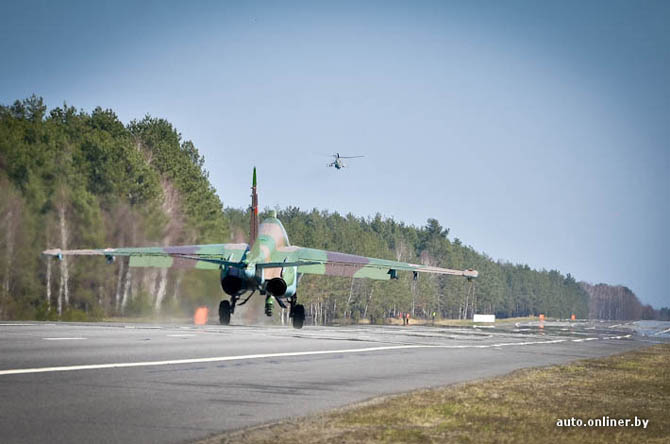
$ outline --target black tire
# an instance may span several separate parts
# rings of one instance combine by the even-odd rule
[[[229,325],[231,317],[231,308],[229,300],[224,300],[220,302],[219,309],[219,320],[221,325]]]
[[[295,305],[292,319],[293,327],[297,329],[301,329],[303,327],[305,316],[305,310],[303,305]]]

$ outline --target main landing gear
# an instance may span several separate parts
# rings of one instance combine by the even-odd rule
[[[219,320],[221,325],[230,325],[231,315],[234,313],[235,305],[242,305],[248,301],[251,295],[244,300],[244,301],[237,304],[237,297],[231,298],[231,301],[226,300],[222,300],[219,305]],[[303,305],[297,303],[297,298],[294,294],[288,301],[290,304],[289,316],[292,320],[292,326],[297,329],[301,329],[303,327],[305,318],[305,309]],[[272,316],[273,310],[273,296],[267,295],[265,303],[265,314],[268,316]],[[281,306],[286,308],[283,302],[279,299],[277,299]]]
[[[226,300],[222,300],[219,305],[219,320],[221,325],[229,325],[232,313],[230,301]]]
[[[290,309],[289,316],[292,320],[292,324],[295,329],[301,329],[303,326],[305,318],[305,310],[303,305],[297,303],[297,298],[294,294],[294,296],[290,298],[289,303],[290,301]]]
[[[243,305],[250,299],[254,292],[252,292],[245,300],[237,304],[239,296],[232,296],[230,301],[226,300],[222,300],[219,305],[219,320],[221,325],[229,325],[230,323],[231,315],[234,313],[236,305]]]
[[[305,311],[303,305],[296,305],[293,310],[293,314],[289,316],[292,318],[292,324],[294,328],[299,329],[303,327],[305,316]]]
[[[292,320],[292,324],[294,328],[299,329],[303,327],[305,316],[304,306],[297,303],[297,298],[295,295],[287,299],[290,305],[289,316]],[[265,314],[268,316],[272,316],[273,308],[273,303],[274,297],[271,295],[267,295],[265,303]],[[282,308],[288,308],[285,304],[286,300],[282,300],[281,298],[277,298],[277,301]]]

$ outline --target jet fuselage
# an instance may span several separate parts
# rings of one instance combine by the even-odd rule
[[[251,247],[243,256],[243,262],[247,265],[243,268],[232,266],[224,266],[221,271],[221,282],[224,292],[232,296],[238,296],[247,291],[259,290],[263,293],[267,292],[276,297],[289,298],[296,294],[298,276],[297,267],[293,266],[281,268],[257,269],[256,263],[271,262],[274,251],[281,248],[290,247],[288,236],[280,220],[275,217],[269,217],[260,224],[258,230],[258,236]]]

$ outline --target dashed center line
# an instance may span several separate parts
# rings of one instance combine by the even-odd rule
[[[46,340],[55,341],[64,340],[84,340],[88,338],[82,337],[46,337],[41,339]]]

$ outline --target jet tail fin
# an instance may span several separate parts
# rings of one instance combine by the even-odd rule
[[[249,245],[253,245],[257,237],[258,233],[258,207],[257,184],[256,167],[254,167],[253,172],[251,201],[250,214],[250,234]]]

